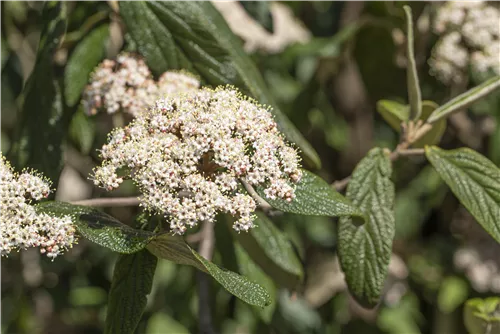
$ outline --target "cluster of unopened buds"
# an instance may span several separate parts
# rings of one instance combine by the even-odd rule
[[[201,83],[192,75],[182,72],[170,71],[163,73],[156,82],[149,69],[141,57],[127,53],[122,53],[114,60],[104,60],[92,74],[90,83],[85,90],[83,100],[84,109],[87,115],[93,115],[101,111],[111,114],[121,111],[130,114],[135,117],[139,113],[145,110],[157,100],[181,92],[198,89]]]
[[[448,1],[437,10],[433,26],[434,32],[441,37],[432,51],[432,57],[429,62],[432,73],[445,84],[454,83],[460,83],[464,81],[469,67],[474,71],[481,73],[489,71],[500,74],[500,10],[492,4],[482,1]]]
[[[200,221],[213,221],[217,213],[223,212],[237,217],[234,227],[237,231],[246,230],[254,226],[255,199],[242,190],[240,180],[251,186],[262,186],[266,197],[273,199],[280,198],[291,202],[295,196],[293,185],[301,179],[298,153],[284,141],[269,110],[246,98],[231,87],[212,90],[206,88],[181,94],[159,100],[148,110],[140,113],[127,127],[115,129],[110,135],[108,143],[101,148],[102,165],[94,170],[94,183],[108,190],[116,189],[126,177],[132,177],[141,192],[141,204],[150,211],[162,214],[169,220],[171,231],[176,234],[183,234],[188,227],[194,226]]]
[[[6,256],[13,251],[33,247],[39,247],[41,252],[54,259],[66,249],[71,247],[76,241],[75,230],[70,216],[54,217],[44,213],[37,213],[31,202],[46,198],[50,192],[50,183],[32,172],[25,172],[19,175],[15,174],[3,155],[0,160],[0,196],[1,200],[0,215],[0,231],[1,235],[0,246],[2,256]]]

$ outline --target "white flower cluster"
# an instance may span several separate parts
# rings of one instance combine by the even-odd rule
[[[469,66],[475,71],[481,73],[490,70],[500,75],[500,10],[492,5],[482,1],[448,1],[438,9],[433,26],[435,34],[440,35],[440,39],[432,51],[432,57],[429,62],[432,71],[444,84],[463,82]]]
[[[75,231],[70,217],[57,218],[46,214],[39,214],[31,204],[33,200],[39,200],[48,196],[50,192],[50,184],[38,176],[26,172],[19,175],[15,174],[3,155],[0,161],[0,196],[1,200],[0,215],[0,250],[2,256],[7,256],[11,251],[33,247],[40,247],[40,251],[53,259],[64,250],[71,247],[76,241]]]
[[[157,100],[176,93],[198,89],[200,85],[199,81],[191,75],[185,73],[169,71],[162,74],[157,82],[154,80],[150,71],[143,59],[137,56],[133,56],[127,53],[121,53],[116,60],[104,60],[96,69],[92,75],[91,82],[85,89],[83,101],[85,111],[87,115],[93,115],[102,110],[111,114],[121,110],[135,117],[139,113],[145,110]]]
[[[293,183],[298,182],[301,174],[297,152],[285,143],[270,112],[264,108],[245,98],[233,88],[218,88],[214,90],[204,89],[177,95],[158,101],[148,112],[142,113],[126,127],[116,129],[110,134],[109,141],[102,149],[103,164],[94,171],[94,183],[110,190],[119,186],[124,177],[119,175],[119,170],[127,170],[142,192],[142,205],[154,212],[162,213],[169,219],[172,233],[183,234],[187,228],[196,225],[199,220],[213,221],[217,212],[225,212],[237,217],[234,227],[238,232],[253,227],[253,213],[257,207],[254,199],[241,190],[239,180],[245,180],[248,184],[266,186],[265,193],[270,199],[280,198],[290,201],[295,197]]]

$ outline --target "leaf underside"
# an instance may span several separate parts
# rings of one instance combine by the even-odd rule
[[[109,297],[108,303],[105,329],[104,333],[109,334],[119,333],[124,334],[133,334],[141,318],[147,303],[147,296],[151,291],[153,279],[157,264],[158,259],[147,250],[143,250],[133,254],[121,254],[115,265]]]

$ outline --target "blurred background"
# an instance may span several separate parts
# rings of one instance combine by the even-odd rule
[[[462,319],[463,302],[468,298],[500,295],[500,248],[461,205],[423,158],[413,157],[395,162],[393,179],[396,185],[396,238],[383,300],[374,311],[358,307],[348,294],[336,255],[336,232],[334,218],[279,215],[272,219],[292,240],[307,273],[304,285],[296,292],[281,290],[271,313],[266,315],[236,299],[212,281],[213,323],[217,333],[326,333],[455,334],[466,333]],[[406,74],[404,2],[248,2],[214,3],[257,65],[275,99],[320,155],[322,167],[317,173],[330,183],[348,176],[358,161],[374,146],[395,148],[399,136],[376,111],[377,100],[388,99],[406,103]],[[2,333],[102,333],[107,297],[116,254],[82,239],[77,246],[52,263],[33,248],[1,260]],[[413,9],[415,25],[415,51],[423,98],[441,104],[500,71],[499,31],[485,40],[474,40],[466,26],[477,11],[483,11],[479,17],[500,20],[497,2],[484,2],[471,6],[441,2],[407,2]],[[23,99],[22,89],[33,68],[41,30],[40,16],[43,2],[1,2],[1,149],[6,155],[13,149]],[[139,333],[189,333],[198,331],[196,282],[193,268],[160,260],[146,311],[138,329]],[[98,151],[115,121],[107,114],[86,117],[81,106],[70,121],[68,137],[64,147],[64,167],[57,186],[56,200],[73,201],[102,195],[87,177],[99,162]],[[103,28],[108,36],[104,57],[112,59],[122,50],[133,50],[115,1],[103,2],[68,2],[69,27],[53,59],[56,75],[64,76],[65,65],[75,51],[75,46],[93,30]],[[467,146],[479,151],[499,166],[500,160],[500,94],[496,93],[450,118],[440,146],[448,149]],[[107,211],[124,222],[130,224],[138,208],[115,208]],[[222,230],[219,235],[214,262],[225,252]],[[133,196],[134,187],[121,187],[111,196]]]

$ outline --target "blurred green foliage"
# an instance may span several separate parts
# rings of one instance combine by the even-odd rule
[[[218,333],[317,333],[340,334],[467,333],[462,314],[470,331],[481,333],[486,322],[498,323],[498,308],[477,300],[464,304],[466,299],[488,297],[495,293],[477,287],[467,274],[454,265],[454,254],[471,240],[490,238],[478,232],[473,217],[461,215],[461,206],[431,167],[417,156],[394,163],[396,230],[393,252],[401,258],[402,266],[389,270],[382,303],[372,312],[357,306],[343,284],[335,285],[342,273],[335,267],[338,242],[334,218],[279,214],[271,220],[292,240],[290,247],[304,267],[303,283],[293,292],[277,285],[247,257],[245,244],[224,242],[229,236],[226,226],[218,226],[214,262],[262,283],[276,299],[269,308],[261,309],[244,304],[211,280],[212,322]],[[310,166],[323,166],[316,172],[329,182],[350,175],[357,162],[374,146],[396,147],[398,132],[385,122],[387,115],[376,111],[377,101],[385,99],[407,104],[405,68],[396,62],[401,46],[393,37],[395,31],[405,30],[402,2],[284,2],[312,33],[312,38],[304,44],[292,45],[276,55],[257,52],[249,55],[255,66],[243,55],[222,53],[217,61],[235,61],[237,70],[221,82],[241,83],[245,65],[260,73],[268,88],[248,87],[261,102],[275,105],[293,124],[292,136],[309,141],[301,147],[308,153]],[[46,19],[61,3],[52,3],[45,14],[41,2],[2,2],[2,77],[1,151],[14,158],[17,167],[35,167],[57,182],[63,167],[71,167],[89,185],[88,174],[99,161],[96,151],[105,141],[114,120],[104,115],[87,118],[77,104],[92,67],[105,57],[114,57],[121,48],[157,56],[149,65],[159,74],[174,53],[178,62],[201,72],[207,82],[218,83],[203,64],[191,65],[188,58],[171,49],[183,44],[178,40],[160,50],[151,50],[136,32],[127,32],[123,20],[110,2],[69,2],[64,5],[68,21],[66,29],[60,27],[56,18]],[[103,333],[116,253],[83,240],[72,250],[52,263],[34,250],[13,254],[1,262],[2,333]],[[139,323],[138,333],[190,333],[198,331],[198,295],[196,287],[196,268],[159,260],[145,312]],[[459,123],[453,123],[439,135],[443,148],[471,146],[500,166],[500,91],[470,107],[465,116],[473,126],[474,141]],[[437,38],[429,32],[418,30],[416,34],[415,48],[422,98],[441,104],[457,93],[454,88],[445,86],[429,75],[427,59]],[[245,4],[246,10],[270,32],[276,27],[267,5],[254,2]],[[130,226],[137,212],[137,208],[115,208],[107,212]],[[415,18],[434,5],[429,2],[410,2]],[[484,82],[489,77],[470,72],[470,87]],[[149,4],[142,9],[165,15],[166,7]],[[51,29],[53,40],[38,41],[43,29]],[[115,195],[132,196],[136,188],[132,185],[121,190]],[[198,31],[201,42],[215,38],[213,33]],[[48,156],[45,149],[54,140],[59,143]],[[133,4],[121,15],[134,17]],[[92,189],[93,196],[102,196],[101,191]],[[159,39],[163,30],[154,31]]]

